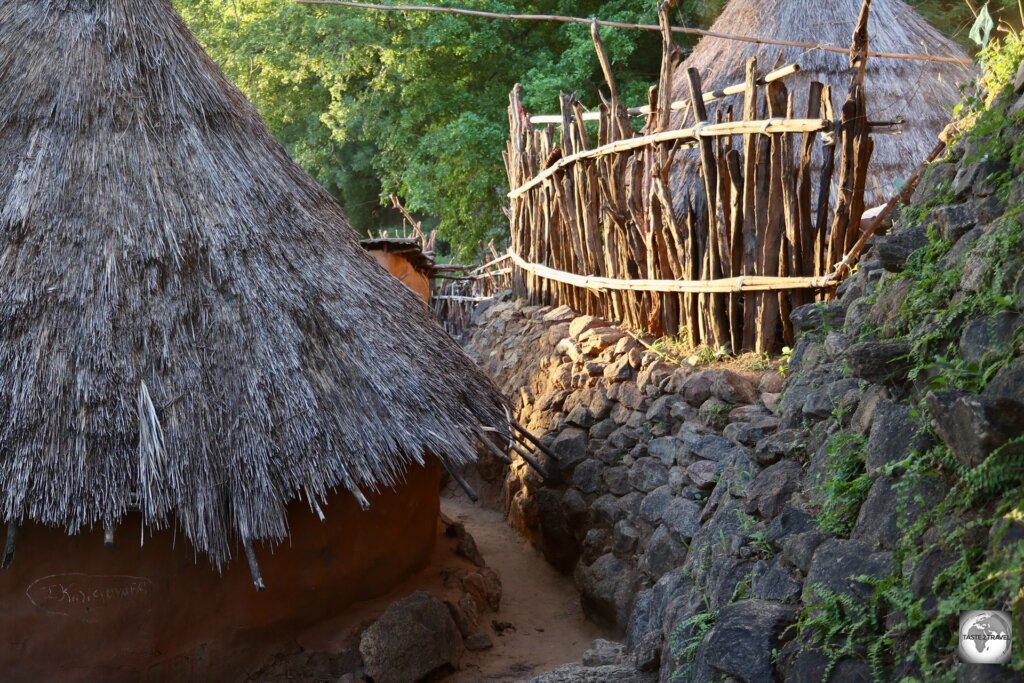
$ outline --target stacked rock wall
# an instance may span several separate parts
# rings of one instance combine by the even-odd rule
[[[562,309],[531,308],[508,300],[480,310],[470,335],[469,350],[517,401],[518,418],[549,445],[557,457],[544,463],[552,476],[545,482],[519,463],[502,483],[509,519],[534,541],[552,563],[575,576],[587,613],[621,630],[625,647],[596,666],[560,670],[548,680],[634,680],[689,681],[1015,681],[1024,669],[1020,640],[1011,667],[961,664],[956,655],[958,619],[962,609],[1007,610],[1024,633],[1024,354],[1024,158],[1023,100],[999,104],[939,162],[928,169],[917,193],[888,236],[876,242],[832,303],[806,305],[791,314],[798,337],[783,378],[776,372],[754,373],[739,367],[676,365],[609,324]]]

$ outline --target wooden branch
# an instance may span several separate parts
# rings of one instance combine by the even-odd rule
[[[343,0],[294,0],[298,5],[341,7],[388,11],[437,13],[516,21],[546,21],[590,25],[592,19],[559,15],[533,14],[513,14],[445,7],[410,5],[389,5]],[[710,31],[686,27],[672,26],[672,32],[764,45],[769,45],[821,51],[847,55],[850,50],[829,45],[769,39]],[[870,52],[869,57],[913,61],[972,65],[971,60],[951,57],[898,53]],[[661,31],[660,27],[656,25],[630,23],[602,20],[596,20],[597,25],[634,30]]]
[[[389,197],[394,208],[400,212],[413,229],[416,236],[420,241],[420,247],[423,248],[426,242],[426,237],[422,230],[419,222],[415,221],[411,215],[407,211],[404,206],[396,195],[392,193]]]
[[[715,280],[663,280],[641,279],[630,280],[578,275],[527,262],[516,254],[510,253],[512,258],[520,268],[538,277],[594,291],[605,291],[614,290],[640,292],[685,293],[723,293],[753,291],[779,291],[801,289],[825,289],[835,285],[828,276],[803,277],[740,276]]]
[[[557,460],[557,456],[528,430],[520,423],[514,419],[511,419],[511,424],[516,431],[536,448],[550,458]]]
[[[493,299],[493,297],[463,296],[455,295],[437,295],[430,298],[435,301],[448,301],[464,303],[477,303]]]
[[[2,559],[0,559],[0,568],[7,569],[12,565],[14,559],[18,532],[18,524],[14,522],[9,522],[7,526],[6,537]]]
[[[703,102],[707,104],[734,95],[743,94],[747,86],[745,82],[731,85],[724,88],[703,93]],[[757,81],[759,85],[765,85],[799,72],[800,68],[798,64],[791,64],[770,72]],[[561,124],[562,120],[561,115],[532,115],[529,120],[531,124]],[[651,114],[653,109],[649,104],[626,109],[626,113],[631,117],[645,116]],[[673,101],[670,106],[672,111],[678,111],[686,109],[690,106],[690,99]],[[601,116],[601,111],[585,112],[581,118],[585,121],[599,120]]]
[[[720,261],[719,232],[717,219],[719,199],[718,190],[718,170],[712,140],[709,136],[701,136],[699,143],[701,160],[701,173],[704,184],[707,205],[708,259],[710,282],[721,280],[722,269]],[[713,346],[717,348],[726,343],[728,324],[726,314],[725,303],[720,296],[712,296],[709,300],[708,310]],[[688,68],[687,73],[687,81],[691,97],[692,110],[698,125],[707,125],[708,116],[702,97],[701,80],[697,68]]]
[[[824,119],[792,119],[778,118],[753,121],[738,121],[699,125],[678,130],[671,130],[614,142],[564,157],[556,163],[536,175],[521,186],[510,191],[507,196],[512,199],[521,195],[554,175],[560,170],[583,159],[592,159],[665,142],[697,143],[701,138],[756,133],[762,134],[797,133],[829,131],[832,127],[832,122]]]
[[[265,591],[265,586],[254,551],[250,540],[246,538],[243,541],[243,546],[254,587],[259,592]]]
[[[603,44],[600,38],[597,21],[592,19],[590,28],[593,43],[604,76],[609,89],[609,93],[612,109],[615,110],[618,105],[618,91],[611,65],[611,61]]]
[[[440,458],[439,459],[443,467],[452,478],[464,492],[471,501],[475,503],[479,500],[478,495],[468,483],[448,462]]]
[[[512,459],[478,430],[478,439],[480,443],[502,463],[508,465],[512,464]]]
[[[516,444],[510,437],[506,437],[508,440],[509,447],[524,459],[524,461],[540,475],[542,479],[547,479],[547,474],[544,469],[534,457]],[[498,448],[482,430],[478,435],[480,439],[490,444],[494,449]]]
[[[846,275],[857,261],[867,242],[874,234],[899,203],[908,201],[919,183],[923,170],[941,154],[946,149],[946,143],[940,140],[925,160],[920,163],[908,179],[903,189],[889,200],[876,217],[870,227],[864,231],[858,240],[840,262],[834,266],[834,271],[831,277],[837,281]]]

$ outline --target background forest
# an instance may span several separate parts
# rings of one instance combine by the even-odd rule
[[[381,201],[393,191],[444,240],[438,247],[463,257],[471,256],[480,240],[503,236],[507,229],[502,209],[506,187],[501,155],[507,135],[506,109],[509,91],[516,82],[523,83],[526,108],[538,113],[555,113],[559,91],[578,92],[586,105],[592,106],[602,80],[587,26],[534,22],[514,22],[435,14],[386,12],[296,5],[290,0],[174,0],[203,46],[261,111],[271,129],[299,163],[337,197],[358,231],[377,230],[400,222]],[[614,64],[624,102],[646,103],[646,89],[657,80],[661,38],[654,32],[603,29],[602,35]],[[461,0],[451,5],[499,12],[560,14],[641,23],[656,23],[656,0],[567,1],[533,0],[525,4],[497,0]],[[969,49],[968,32],[974,20],[964,0],[910,0],[933,24]],[[708,27],[726,0],[684,0],[672,20],[679,25]],[[994,16],[1018,17],[1017,0],[997,0],[988,6]],[[683,49],[694,44],[679,36]]]

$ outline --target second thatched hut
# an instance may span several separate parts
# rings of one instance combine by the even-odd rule
[[[956,63],[869,58],[865,84],[869,117],[874,121],[905,119],[901,134],[881,137],[876,142],[865,193],[866,207],[885,203],[936,145],[937,137],[950,120],[951,111],[961,98],[960,85],[975,76],[973,67]],[[831,86],[837,114],[846,95],[851,76],[848,55],[828,51],[744,42],[709,36],[702,39],[675,72],[673,100],[688,100],[687,68],[697,68],[705,91],[743,82],[748,59],[756,56],[760,71],[767,72],[780,63],[798,63],[801,71],[784,81],[794,100],[794,115],[802,118],[807,110],[808,88],[813,80]],[[711,27],[710,32],[843,48],[849,47],[863,0],[830,0],[821,3],[804,0],[731,0]],[[969,60],[966,54],[902,0],[872,0],[868,26],[871,51],[938,56]],[[701,187],[699,154],[690,152],[672,169],[673,193],[678,211]],[[671,123],[674,128],[688,125],[679,112]],[[715,117],[715,107],[709,107],[709,116]]]

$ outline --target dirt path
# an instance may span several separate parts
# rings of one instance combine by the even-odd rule
[[[509,527],[499,512],[458,500],[442,499],[442,510],[447,516],[462,522],[473,537],[488,565],[497,571],[503,583],[502,607],[497,615],[489,614],[485,618],[510,623],[516,628],[500,635],[489,629],[494,645],[493,649],[465,654],[460,671],[443,678],[446,683],[502,683],[527,680],[533,675],[570,662],[576,662],[594,639],[610,635],[584,618],[579,603],[579,596],[571,578],[559,574],[530,546]]]

